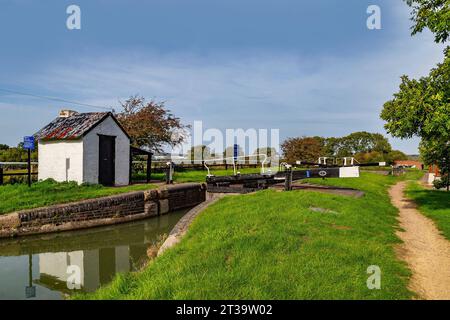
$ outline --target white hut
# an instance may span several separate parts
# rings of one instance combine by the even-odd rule
[[[130,138],[113,114],[109,112],[79,113],[68,110],[62,110],[57,118],[34,135],[38,141],[38,177],[40,181],[51,178],[59,182],[70,181],[75,181],[79,183],[87,183],[109,185],[128,185],[130,181]]]

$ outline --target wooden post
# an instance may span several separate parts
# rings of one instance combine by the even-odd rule
[[[132,163],[133,157],[132,153],[132,149],[130,146],[129,162],[129,185],[133,184],[132,183]]]
[[[287,168],[289,169],[286,169],[285,184],[285,191],[291,191],[292,189],[292,184],[293,172],[291,168]]]
[[[152,156],[153,155],[149,154],[147,156],[147,164],[146,177],[147,183],[150,183],[151,179],[151,170],[152,160]]]
[[[31,187],[31,151],[32,150],[28,149],[28,186]]]
[[[3,168],[4,167],[0,166],[0,186],[4,184],[4,181]]]

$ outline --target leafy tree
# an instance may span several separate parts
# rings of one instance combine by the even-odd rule
[[[413,36],[427,28],[435,34],[435,42],[445,42],[449,39],[450,33],[450,0],[405,0],[408,5],[412,8],[411,19],[414,24],[412,28],[411,27]]]
[[[399,160],[408,160],[409,158],[406,154],[398,150],[392,150],[391,152],[384,157],[384,161],[389,162],[393,162]]]
[[[234,146],[229,146],[224,150],[223,155],[226,158],[232,158],[234,155]],[[244,152],[241,146],[238,146],[238,156],[244,156],[245,153]]]
[[[324,140],[324,144],[323,148],[324,156],[333,157],[333,156],[337,156],[340,152],[342,145],[342,138],[330,137],[325,139]],[[347,154],[343,155],[347,157]]]
[[[26,162],[28,158],[28,151],[24,149],[23,148],[23,143],[20,143],[18,147],[10,147],[7,149],[1,150],[0,148],[0,162]],[[34,149],[36,150],[31,153],[31,160],[33,161],[37,161],[38,157],[37,148]]]
[[[354,155],[355,158],[358,162],[363,163],[380,162],[385,161],[385,157],[383,153],[376,151],[369,151],[371,152],[366,152],[358,153]]]
[[[447,48],[445,60],[430,72],[429,76],[423,77],[417,80],[403,76],[399,92],[394,94],[394,98],[385,103],[381,114],[381,118],[386,121],[385,128],[391,135],[401,138],[410,138],[414,136],[418,136],[422,138],[421,147],[421,152],[423,159],[426,164],[441,163],[441,168],[448,167],[448,160],[442,160],[449,158],[445,154],[446,146],[450,139],[450,50]]]
[[[352,154],[363,153],[369,153],[373,151],[382,153],[386,153],[391,152],[392,148],[390,144],[386,138],[382,135],[377,133],[361,132],[356,132],[342,138],[341,144],[345,146],[345,149],[350,151]]]
[[[427,164],[436,164],[439,166],[440,170],[443,175],[449,173],[450,163],[450,141],[446,142],[446,143],[437,139],[435,140],[422,140],[420,146],[420,150],[422,157],[423,161]]]
[[[158,103],[152,100],[148,102],[143,97],[133,96],[121,104],[123,109],[120,113],[116,113],[116,117],[131,137],[131,143],[137,147],[146,148],[158,152],[162,152],[164,145],[175,146],[185,141],[187,135],[186,130],[190,127],[182,124],[180,119],[170,112],[165,106],[163,102]]]
[[[257,148],[254,153],[255,155],[258,154],[266,154],[268,158],[269,157],[276,156],[277,154],[277,152],[275,148],[271,147],[263,147],[261,148]]]
[[[203,160],[211,158],[211,152],[210,148],[204,145],[197,145],[199,146],[195,146],[191,147],[189,154],[190,160],[192,161],[194,160],[198,162],[198,161],[202,161],[203,163]]]
[[[417,80],[402,76],[399,92],[395,94],[393,99],[385,103],[380,117],[387,122],[385,126],[389,133],[396,137],[407,138],[418,136],[422,138],[420,149],[422,158],[426,164],[438,164],[443,172],[447,172],[450,165],[449,147],[450,141],[450,47],[446,47],[444,61],[435,68],[431,70],[430,74]],[[412,30],[413,35],[427,28],[435,34],[435,41],[445,43],[450,37],[450,0],[405,0],[409,6],[413,8],[411,15],[414,23]]]
[[[377,133],[361,132],[350,133],[348,136],[338,138],[332,137],[323,139],[324,151],[324,156],[337,157],[349,157],[359,153],[369,153],[373,151],[379,152],[383,154],[388,154],[392,149],[392,148],[388,140],[382,135]]]
[[[426,140],[432,140],[436,139],[448,141],[450,137],[450,50],[447,50],[445,61],[432,70],[429,76],[423,77],[418,80],[411,79],[407,76],[403,76],[399,92],[394,94],[394,98],[385,103],[380,117],[387,122],[385,126],[389,133],[396,137],[405,138],[410,138],[416,135],[421,137]]]
[[[315,137],[303,137],[299,138],[289,138],[282,143],[281,147],[284,156],[284,160],[289,163],[295,163],[295,161],[300,161],[317,162],[319,157],[323,155],[324,149],[323,142]]]
[[[9,146],[5,144],[0,144],[0,150],[8,150],[9,148]]]

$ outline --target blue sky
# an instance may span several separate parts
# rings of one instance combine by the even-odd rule
[[[385,133],[379,115],[383,103],[397,91],[400,75],[422,76],[443,58],[442,47],[433,42],[433,38],[428,32],[412,38],[410,34],[409,8],[400,0],[239,0],[80,0],[64,1],[0,0],[0,88],[62,98],[100,106],[118,106],[118,101],[134,94],[165,101],[168,107],[188,124],[201,119],[205,128],[279,128],[281,138],[306,135],[340,136],[359,130]],[[101,110],[27,97],[0,91],[0,143],[15,145],[27,134],[32,134],[55,117],[60,108],[69,108],[84,112]],[[82,15],[82,30],[66,29],[66,7],[71,4],[80,5]],[[368,30],[366,26],[367,8],[371,4],[380,5],[382,12],[382,30]],[[418,139],[403,141],[390,138],[394,147],[409,153],[417,153]]]

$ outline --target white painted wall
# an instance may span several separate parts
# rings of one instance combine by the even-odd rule
[[[72,181],[79,183],[83,183],[83,142],[79,140],[72,141],[39,141],[38,146],[39,154],[38,165],[38,179],[43,180],[51,178],[59,182]]]
[[[83,182],[98,184],[99,160],[99,134],[103,135],[116,136],[115,165],[115,185],[129,185],[129,167],[130,145],[129,139],[112,118],[113,117],[108,117],[91,131],[83,138],[83,165],[84,169],[83,178]]]
[[[342,178],[358,178],[359,176],[359,170],[360,168],[356,166],[352,167],[340,167],[339,170],[339,177]]]

